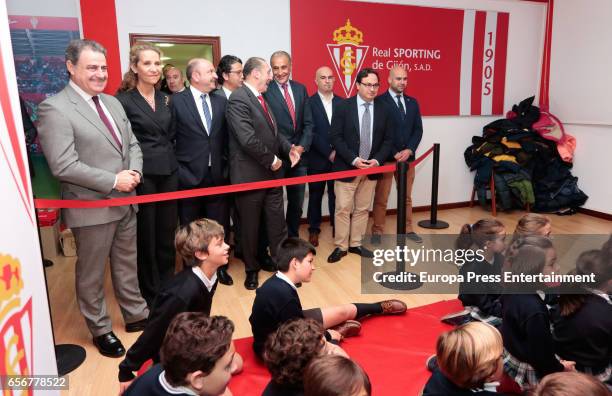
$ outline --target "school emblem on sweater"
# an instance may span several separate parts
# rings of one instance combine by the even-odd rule
[[[333,62],[336,73],[346,96],[349,97],[353,89],[358,72],[361,70],[365,58],[370,47],[363,44],[363,33],[359,30],[351,25],[350,21],[348,18],[346,24],[333,32],[333,40],[336,44],[326,44]]]

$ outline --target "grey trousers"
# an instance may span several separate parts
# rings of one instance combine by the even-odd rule
[[[137,224],[135,211],[131,208],[122,219],[106,224],[72,228],[76,241],[78,258],[76,264],[76,290],[77,300],[82,314],[91,333],[95,337],[112,331],[112,323],[107,311],[104,289],[106,262],[109,257],[111,276],[114,292],[122,313],[125,323],[131,323],[147,318],[149,313],[145,300],[141,297],[137,276],[137,263],[136,236]]]

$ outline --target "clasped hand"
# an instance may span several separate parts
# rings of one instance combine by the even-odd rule
[[[123,170],[116,175],[116,181],[115,190],[122,192],[129,192],[133,191],[140,182],[140,175],[138,172],[131,170]]]

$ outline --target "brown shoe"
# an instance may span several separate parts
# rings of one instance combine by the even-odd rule
[[[406,304],[402,301],[395,299],[389,300],[381,301],[380,304],[382,308],[382,314],[387,315],[401,314],[406,312],[407,308]]]
[[[361,323],[355,320],[348,320],[340,324],[331,328],[331,330],[335,330],[341,335],[343,339],[348,337],[352,337],[358,335],[361,329]]]
[[[309,233],[309,241],[314,247],[318,247],[319,243],[318,238],[318,233],[311,232],[313,233]]]

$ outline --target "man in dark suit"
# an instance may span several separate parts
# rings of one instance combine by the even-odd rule
[[[39,105],[39,139],[51,171],[61,184],[62,199],[93,200],[135,196],[135,187],[140,183],[142,168],[142,153],[123,108],[116,98],[103,94],[108,78],[106,51],[99,43],[89,40],[72,40],[66,50],[66,64],[70,78],[69,84],[59,93]],[[72,230],[76,240],[78,259],[76,263],[76,293],[79,307],[100,353],[106,356],[119,357],[125,353],[125,348],[112,331],[112,323],[106,308],[104,289],[106,262],[110,257],[110,268],[114,291],[129,332],[142,330],[149,311],[139,289],[137,276],[136,223],[136,204],[92,209],[62,209],[62,219]]]
[[[329,67],[323,66],[316,71],[315,80],[318,91],[310,97],[307,104],[311,111],[313,119],[313,136],[311,148],[307,155],[309,175],[330,172],[336,153],[329,140],[329,131],[334,110],[343,99],[333,95],[333,88],[335,78],[332,71]],[[320,231],[322,198],[327,184],[328,206],[332,227],[334,223],[335,199],[333,179],[326,182],[309,183],[308,217],[309,225],[309,242],[314,246],[318,246],[318,238]]]
[[[226,115],[230,134],[230,179],[233,184],[267,180],[283,177],[282,170],[284,161],[290,162],[293,167],[300,160],[300,154],[278,130],[275,118],[262,94],[267,90],[272,78],[271,68],[262,58],[249,58],[244,67],[244,85],[233,92],[228,103]],[[284,217],[282,187],[267,189],[259,189],[238,194],[237,204],[241,222],[241,230],[246,274],[245,287],[251,291],[258,287],[258,273],[260,266],[256,259],[256,255],[260,220],[263,212],[267,226],[267,233],[273,257],[280,243],[288,234]]]
[[[289,142],[295,146],[295,150],[302,155],[302,160],[293,168],[287,163],[283,164],[285,177],[291,177],[306,176],[307,168],[303,154],[309,150],[312,140],[312,117],[309,108],[305,106],[308,96],[306,89],[303,85],[290,79],[292,66],[290,55],[284,51],[276,51],[271,55],[270,62],[274,79],[264,96],[277,122],[277,129]],[[305,184],[286,186],[287,196],[287,204],[286,219],[289,237],[298,237],[299,226],[302,215],[302,211],[305,192]]]
[[[407,71],[398,65],[390,69],[389,80],[389,90],[376,98],[375,102],[387,108],[393,124],[394,138],[390,157],[386,160],[390,163],[409,161],[414,161],[416,151],[421,140],[423,131],[422,121],[418,103],[416,99],[403,93],[407,85]],[[372,239],[374,243],[380,243],[380,235],[384,233],[386,218],[387,203],[392,183],[392,173],[384,173],[377,183],[375,191],[373,210]],[[407,175],[406,226],[406,238],[421,244],[422,238],[414,232],[412,221],[412,204],[411,193],[415,175],[415,168],[410,166]]]
[[[332,167],[333,172],[356,169],[366,169],[383,164],[390,154],[393,136],[391,121],[386,108],[374,103],[379,87],[379,78],[376,70],[365,68],[357,73],[356,82],[358,94],[342,102],[333,115],[330,133],[331,141],[336,150],[336,154]],[[334,189],[336,196],[335,221],[335,235],[334,242],[336,247],[328,258],[328,262],[333,263],[338,261],[349,252],[365,257],[373,257],[372,252],[361,246],[361,239],[367,228],[368,214],[378,175],[369,175],[339,180],[335,181]]]
[[[196,58],[189,61],[186,72],[191,87],[172,96],[173,106],[173,121],[176,138],[176,155],[179,165],[179,189],[188,189],[228,185],[228,135],[225,116],[227,100],[219,95],[209,95],[215,89],[217,77],[213,64],[205,59]],[[181,225],[185,225],[194,220],[205,217],[215,220],[224,227],[226,238],[229,234],[229,206],[225,195],[213,195],[179,200],[179,216]],[[233,283],[225,265],[218,270],[219,281],[223,284],[229,285]]]
[[[243,67],[241,59],[233,55],[224,55],[219,62],[217,68],[218,84],[221,86],[213,92],[216,94],[221,95],[228,99],[233,91],[241,86],[242,86],[244,80],[243,73]]]

